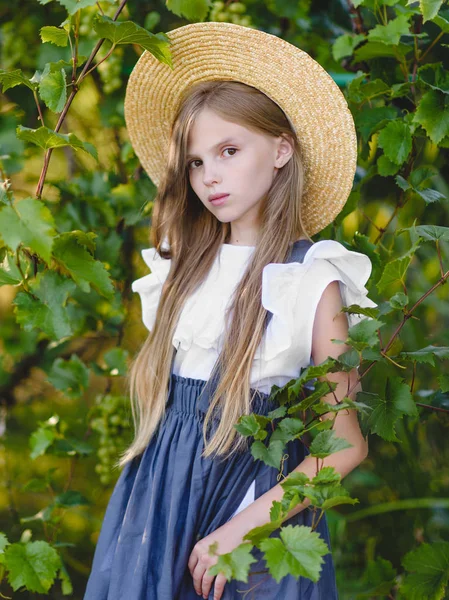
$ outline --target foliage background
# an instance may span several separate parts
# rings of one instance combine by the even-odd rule
[[[344,480],[344,485],[361,504],[327,511],[341,598],[447,598],[448,557],[432,556],[438,577],[419,576],[407,590],[407,573],[415,570],[403,562],[407,552],[449,540],[448,412],[449,408],[447,284],[444,275],[448,262],[448,231],[399,233],[402,227],[448,224],[447,149],[449,145],[449,86],[447,77],[449,17],[445,2],[331,1],[246,0],[243,12],[213,3],[203,17],[193,15],[174,14],[182,4],[133,0],[126,4],[120,18],[133,21],[151,32],[165,32],[194,20],[233,20],[281,36],[311,54],[342,86],[354,115],[359,135],[359,163],[352,194],[341,217],[313,239],[331,238],[369,254],[374,266],[369,286],[370,298],[393,311],[384,315],[380,344],[395,338],[387,353],[397,364],[379,353],[361,358],[375,363],[363,379],[364,391],[384,398],[387,428],[370,424],[370,457]],[[33,243],[14,245],[9,239],[5,207],[0,213],[0,283],[0,357],[1,447],[0,529],[10,541],[46,540],[58,551],[62,564],[53,558],[55,571],[31,585],[13,587],[2,566],[1,594],[10,597],[82,598],[106,504],[118,473],[110,468],[121,446],[130,438],[129,413],[123,379],[127,363],[145,337],[138,299],[130,292],[131,281],[147,273],[139,252],[146,247],[155,187],[142,170],[128,142],[123,117],[125,82],[142,49],[138,44],[118,45],[111,56],[84,80],[60,129],[96,146],[98,159],[69,145],[53,151],[41,198],[60,236],[59,249],[51,258],[54,288],[43,298],[35,281],[44,272],[47,230],[37,230]],[[70,48],[41,42],[41,27],[62,25],[72,1],[21,2],[0,5],[1,70],[21,69],[28,79],[52,61],[71,60]],[[35,197],[45,152],[15,135],[17,127],[39,128],[33,92],[22,84],[4,89],[0,99],[0,164],[3,183],[1,201],[4,205]],[[74,16],[80,22],[79,54],[88,57],[99,37],[92,23],[100,9],[112,18],[119,4],[100,1],[96,6],[86,1]],[[388,378],[397,376],[406,382],[416,409],[396,412],[397,404],[383,395]],[[416,308],[399,332],[406,292],[410,307],[440,280],[440,284]],[[40,100],[45,125],[53,130],[59,116]],[[400,353],[417,351],[430,345],[442,348],[408,356]],[[66,250],[79,262],[69,267],[64,258]],[[420,65],[440,63],[426,71],[418,72]],[[90,272],[80,271],[79,263],[89,263]],[[429,106],[419,105],[426,92]],[[379,286],[385,272],[391,278]],[[106,56],[107,42],[98,56]],[[50,223],[47,212],[39,216]]]

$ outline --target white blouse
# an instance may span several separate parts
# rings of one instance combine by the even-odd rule
[[[337,279],[339,284],[343,305],[357,304],[363,307],[377,307],[367,295],[366,283],[371,273],[372,265],[369,257],[364,254],[346,249],[341,243],[331,240],[321,240],[313,244],[306,253],[302,263],[269,263],[262,270],[262,305],[273,314],[254,357],[250,380],[251,387],[269,393],[273,385],[282,386],[294,378],[298,378],[302,370],[311,363],[312,332],[315,313],[322,294],[328,284]],[[172,371],[181,376],[207,380],[217,359],[224,337],[224,313],[231,296],[243,275],[255,247],[222,244],[210,272],[199,287],[188,299],[182,311],[172,339],[173,345],[178,348]],[[145,248],[141,254],[151,273],[132,282],[132,290],[140,295],[142,307],[142,320],[148,330],[152,330],[162,287],[170,268],[171,260],[162,258],[155,248]],[[255,482],[253,481],[245,497],[233,516],[254,501]],[[346,313],[349,327],[367,317]]]

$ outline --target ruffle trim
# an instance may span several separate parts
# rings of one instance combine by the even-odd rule
[[[264,267],[262,277],[262,305],[273,314],[262,341],[255,353],[255,360],[270,361],[279,354],[289,349],[295,341],[295,332],[300,330],[299,319],[312,317],[307,311],[301,310],[302,314],[298,314],[298,300],[301,295],[310,296],[315,285],[323,289],[323,283],[329,283],[335,279],[344,283],[341,287],[343,305],[357,304],[363,307],[374,307],[378,306],[367,295],[368,291],[365,286],[371,274],[372,265],[368,256],[358,252],[347,250],[341,243],[331,240],[321,240],[309,248],[302,263],[270,263]],[[214,348],[218,352],[222,344],[224,335],[224,311],[237,280],[230,277],[229,281],[221,280],[215,297],[202,304],[197,301],[187,302],[173,337],[173,344],[186,352],[194,344],[206,349]],[[147,329],[152,330],[163,284],[170,270],[171,260],[162,258],[155,248],[148,248],[141,251],[144,261],[151,270],[150,274],[132,282],[132,290],[139,293],[142,303],[142,320]],[[347,314],[350,327],[367,316]],[[329,268],[321,269],[311,269],[316,261],[325,261]]]
[[[314,317],[313,307],[314,289],[323,289],[333,280],[340,280],[344,285],[340,287],[344,306],[355,304],[364,307],[374,307],[378,306],[367,296],[368,292],[365,286],[371,274],[372,266],[370,259],[364,254],[346,249],[341,243],[333,240],[321,240],[313,244],[306,253],[302,262],[282,263],[270,263],[263,269],[262,288],[262,305],[274,314],[267,328],[266,333],[264,358],[267,361],[290,348],[294,342],[293,335],[300,330],[299,319],[310,319]],[[355,324],[367,316],[347,313],[349,327]],[[328,265],[320,265],[328,268],[311,268],[319,261],[325,261]],[[260,346],[254,358],[261,358]],[[312,303],[309,310],[307,299],[310,298]],[[301,304],[301,315],[297,312]],[[297,301],[302,294],[301,302]]]

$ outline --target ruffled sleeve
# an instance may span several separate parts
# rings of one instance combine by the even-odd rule
[[[264,267],[262,281],[262,305],[274,314],[267,328],[264,355],[266,361],[285,351],[295,351],[300,364],[308,365],[310,361],[314,318],[319,301],[327,285],[336,279],[339,283],[343,306],[357,304],[363,307],[374,307],[378,306],[367,295],[368,291],[365,286],[371,274],[372,266],[370,259],[364,254],[346,249],[341,243],[331,240],[322,240],[313,244],[306,253],[303,262],[283,263],[270,263]],[[355,324],[367,316],[346,313],[349,327]]]
[[[144,324],[149,331],[153,330],[157,309],[162,291],[162,287],[168,275],[171,264],[171,259],[163,259],[154,247],[142,249],[141,254],[144,261],[152,272],[132,282],[131,287],[132,291],[139,293],[141,299],[142,313],[142,319]]]

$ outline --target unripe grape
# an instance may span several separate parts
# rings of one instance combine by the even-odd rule
[[[235,3],[231,3],[228,7],[228,11],[232,13],[236,13],[241,14],[245,12],[246,12],[246,7],[243,3],[237,2],[233,2]]]

